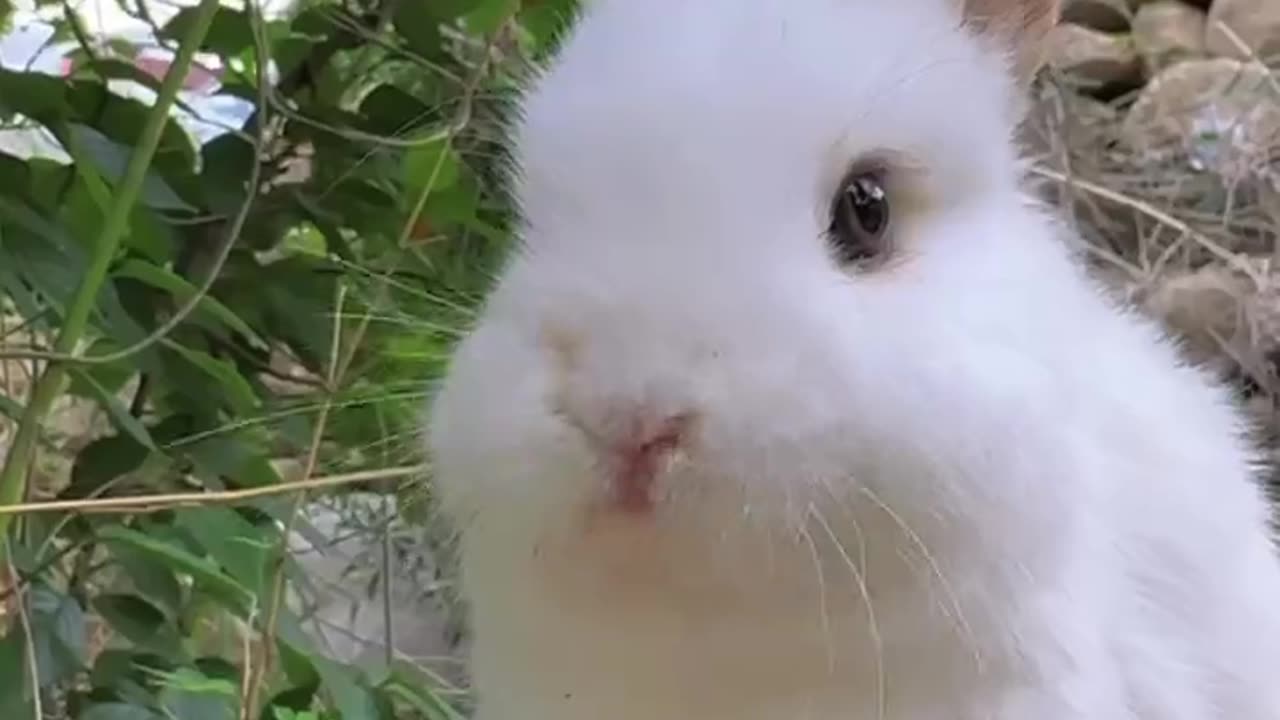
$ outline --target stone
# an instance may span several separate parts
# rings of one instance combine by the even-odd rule
[[[1134,44],[1129,36],[1101,32],[1072,23],[1059,24],[1050,34],[1047,45],[1046,64],[1053,69],[1067,74],[1088,85],[1107,85],[1117,83],[1138,83],[1142,76],[1142,65]]]
[[[1280,290],[1275,273],[1266,259],[1244,259],[1251,267],[1250,277],[1243,272],[1216,264],[1207,265],[1198,269],[1168,274],[1158,278],[1141,303],[1145,310],[1161,321],[1181,341],[1184,355],[1192,362],[1220,372],[1230,372],[1232,365],[1256,366],[1277,349],[1277,331],[1280,327]]]
[[[1270,157],[1275,148],[1280,147],[1280,97],[1273,86],[1275,80],[1264,67],[1227,58],[1183,61],[1165,69],[1150,81],[1128,112],[1122,130],[1125,143],[1153,161],[1184,159],[1194,170],[1213,172],[1230,181],[1265,178],[1269,181],[1276,170],[1271,167]]]
[[[442,567],[431,551],[415,542],[411,549],[402,545],[404,527],[400,529],[389,570],[391,585],[382,574],[380,531],[372,529],[375,519],[385,517],[382,495],[356,491],[345,496],[341,508],[319,501],[306,505],[300,515],[311,531],[305,534],[296,528],[288,539],[292,556],[306,581],[290,587],[289,605],[302,619],[302,629],[328,658],[366,668],[380,666],[390,638],[394,653],[445,678],[449,682],[461,682],[463,678],[457,658],[461,651],[456,642],[456,615],[442,597],[436,571]],[[295,462],[284,461],[276,463],[285,478],[300,475],[301,467]],[[390,518],[400,517],[393,506]]]
[[[1178,0],[1158,0],[1143,5],[1137,10],[1132,25],[1132,34],[1136,48],[1150,75],[1154,75],[1164,68],[1187,59],[1198,59],[1207,55],[1205,36],[1207,19],[1204,12]]]
[[[1280,3],[1276,0],[1215,0],[1210,8],[1206,32],[1206,44],[1209,52],[1215,55],[1247,60],[1253,54],[1265,60],[1280,57]],[[1221,29],[1220,23],[1225,25],[1240,38],[1251,52],[1244,51],[1233,41],[1229,33]]]
[[[1062,21],[1077,24],[1102,32],[1117,33],[1128,31],[1131,13],[1124,0],[1064,0],[1061,13]]]

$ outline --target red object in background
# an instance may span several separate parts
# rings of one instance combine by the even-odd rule
[[[202,93],[208,93],[219,85],[221,72],[210,69],[198,63],[193,63],[183,83],[183,90]],[[134,66],[144,73],[159,81],[163,79],[171,64],[170,60],[166,58],[139,54],[133,61]],[[64,56],[60,62],[60,71],[63,77],[68,76],[75,70],[76,62],[72,57]]]
[[[197,63],[193,63],[183,83],[183,88],[190,91],[207,92],[216,87],[220,82],[219,74]],[[135,59],[134,65],[141,70],[156,79],[161,80],[167,72],[171,63],[168,59],[157,57],[146,57],[141,55]]]

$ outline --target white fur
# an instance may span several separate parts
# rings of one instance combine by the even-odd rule
[[[604,0],[583,17],[555,62],[533,83],[516,124],[514,193],[524,212],[523,242],[458,355],[432,409],[429,443],[444,509],[460,528],[464,587],[473,615],[478,720],[854,720],[879,717],[924,720],[1269,720],[1280,718],[1280,575],[1240,418],[1225,392],[1179,360],[1174,348],[1148,322],[1112,305],[1087,281],[1053,221],[1023,197],[1012,137],[1017,102],[998,55],[962,28],[953,0]],[[559,403],[594,425],[620,404],[699,413],[696,444],[660,481],[665,495],[652,518],[623,519],[592,510],[602,483],[584,438],[552,410]],[[865,273],[846,273],[832,263],[822,237],[829,199],[850,162],[882,149],[909,153],[923,164],[918,203],[897,213],[898,263]],[[540,339],[549,326],[576,340],[576,364],[563,365]]]

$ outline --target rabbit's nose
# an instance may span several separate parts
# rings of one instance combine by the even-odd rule
[[[629,512],[644,512],[652,509],[655,499],[655,481],[664,466],[681,447],[690,416],[683,414],[665,418],[655,425],[646,427],[641,418],[633,418],[632,429],[623,431],[618,437],[606,438],[600,447],[607,472],[607,487],[609,498],[619,509]]]
[[[648,366],[650,357],[637,358],[634,343],[588,341],[550,325],[544,328],[543,341],[552,361],[553,389],[551,396],[552,411],[579,433],[592,453],[608,506],[627,513],[641,513],[652,510],[658,498],[659,480],[677,457],[690,449],[699,415],[684,378],[670,374],[635,373],[636,365]],[[664,364],[658,358],[652,364]]]
[[[570,423],[582,433],[596,457],[604,484],[605,498],[610,506],[627,513],[644,513],[652,510],[657,500],[658,479],[678,453],[686,449],[694,417],[692,413],[661,414],[634,408],[614,411],[592,424],[579,417],[569,416]]]

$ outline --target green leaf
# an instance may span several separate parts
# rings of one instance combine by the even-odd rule
[[[159,701],[168,717],[177,720],[235,720],[237,714],[234,698],[229,698],[216,694],[196,692],[181,689],[167,688],[160,695]]]
[[[243,201],[246,189],[245,185],[255,159],[254,149],[252,144],[239,135],[229,133],[213,139],[201,148],[201,170],[202,190],[211,209],[220,212],[233,212]]]
[[[15,200],[5,197],[0,197],[0,220],[4,220],[4,226],[12,226],[40,238],[44,243],[54,245],[56,250],[68,253],[78,253],[77,259],[83,261],[83,251],[65,229],[47,219],[31,206],[20,200]],[[17,236],[9,233],[4,240],[13,248]]]
[[[41,122],[49,122],[65,115],[67,111],[65,85],[62,79],[50,74],[39,72],[22,72],[5,69],[0,69],[0,109],[20,113]]]
[[[85,125],[73,123],[68,126],[66,147],[76,161],[78,173],[93,168],[101,173],[98,183],[104,181],[113,185],[118,184],[123,177],[132,151],[94,128]],[[141,199],[144,204],[153,208],[164,210],[194,211],[195,208],[183,201],[165,181],[154,173],[147,173],[143,183]],[[93,188],[100,207],[104,212],[110,202],[110,191],[105,185],[100,188]]]
[[[65,680],[83,668],[87,653],[87,634],[84,613],[74,598],[43,585],[32,586],[28,596],[30,603],[32,634],[41,686],[45,687]]]
[[[27,283],[58,311],[77,288],[86,266],[86,257],[81,246],[62,243],[66,239],[59,228],[48,223],[25,207],[9,203],[6,197],[0,196],[0,228],[4,228],[3,240],[7,263],[5,269],[6,274],[10,272]],[[38,223],[48,226],[45,232],[28,232]],[[10,221],[21,223],[20,227],[9,225]]]
[[[117,396],[108,391],[89,374],[78,368],[73,368],[70,373],[91,393],[93,397],[107,413],[115,427],[120,431],[127,434],[148,450],[159,451],[145,426],[129,412]]]
[[[111,548],[111,553],[124,571],[139,595],[151,605],[160,607],[167,617],[176,617],[183,608],[183,590],[168,565],[152,562],[149,556],[123,544],[117,544]]]
[[[125,80],[137,83],[153,91],[158,91],[161,84],[156,78],[141,69],[137,64],[110,57],[103,57],[95,59],[85,58],[83,63],[77,63],[77,73],[88,72],[99,78],[106,80]]]
[[[321,678],[312,660],[320,655],[311,640],[303,629],[297,615],[286,606],[280,610],[277,627],[277,642],[281,651],[280,655],[283,668],[290,679],[297,685],[310,686],[318,684]]]
[[[437,60],[444,54],[442,36],[440,31],[441,19],[432,12],[434,3],[423,1],[401,2],[396,4],[393,19],[394,28],[399,36],[403,37],[414,52],[430,60]]]
[[[152,107],[138,99],[122,97],[98,82],[76,80],[66,83],[66,98],[70,111],[67,120],[92,127],[110,139],[127,147],[133,147],[141,140],[140,135]],[[196,154],[190,134],[171,116],[166,120],[152,165],[152,170],[163,174],[170,184],[177,183],[176,190],[188,184],[195,167]]]
[[[277,693],[267,702],[266,707],[270,709],[272,715],[264,714],[263,718],[270,717],[292,717],[298,720],[315,717],[308,708],[312,707],[318,687],[318,676],[312,673],[313,682],[302,685],[295,685]],[[292,657],[289,647],[282,648],[281,660],[287,672],[289,661]]]
[[[402,163],[402,180],[408,202],[414,202],[421,193],[429,188],[431,192],[447,190],[457,180],[459,173],[459,163],[450,143],[443,137],[436,137],[429,140],[425,140],[406,151]]]
[[[542,0],[536,4],[526,3],[519,16],[520,26],[531,36],[533,48],[533,57],[540,60],[545,58],[554,51],[567,29],[571,27],[579,8],[579,0]]]
[[[6,295],[22,318],[43,318],[52,315],[32,289],[15,270],[17,264],[13,259],[5,245],[5,237],[16,235],[19,231],[14,231],[4,225],[2,216],[0,216],[0,292]],[[45,323],[38,323],[36,327],[45,328]]]
[[[31,706],[31,686],[26,651],[26,636],[20,623],[12,623],[12,629],[0,641],[0,717],[11,718],[20,718],[32,717]]]
[[[76,163],[77,172],[60,193],[60,203],[56,217],[73,237],[79,247],[90,249],[105,218],[105,212],[110,203],[110,191],[87,163]],[[99,187],[94,190],[95,182]]]
[[[426,720],[465,720],[465,716],[455,710],[437,695],[423,688],[406,684],[401,682],[394,681],[381,687],[385,692],[399,698],[408,704]]]
[[[247,16],[243,12],[222,7],[217,12],[200,49],[223,56],[235,56],[253,44],[253,32]],[[186,35],[198,15],[197,7],[186,7],[181,10],[161,29],[160,38],[179,41]]]
[[[172,342],[165,342],[165,347],[181,357],[204,374],[216,381],[223,391],[226,405],[238,413],[245,414],[252,412],[259,406],[260,402],[252,387],[230,362],[213,358],[209,354]]]
[[[126,594],[103,594],[94,598],[92,603],[95,610],[119,633],[140,648],[176,659],[183,656],[181,641],[176,632],[177,628],[166,614],[139,596]]]
[[[371,133],[386,135],[399,135],[410,129],[442,120],[439,109],[434,109],[411,94],[391,83],[386,83],[379,86],[365,96],[360,105],[360,113],[365,119],[364,130]]]
[[[122,162],[119,169],[108,166],[100,167],[99,160],[86,145],[92,146],[94,138],[91,129],[77,129],[83,126],[72,125],[63,135],[63,144],[74,161],[72,167],[97,212],[90,220],[96,225],[101,222],[112,202],[111,191],[99,170],[111,171],[124,168]],[[113,159],[109,156],[103,159],[109,161]]]
[[[82,499],[99,493],[104,485],[123,475],[133,472],[140,468],[153,450],[130,434],[101,437],[84,446],[77,454],[72,467],[70,484],[58,494],[60,499]]]
[[[320,717],[314,712],[309,710],[299,711],[287,707],[275,706],[271,706],[274,713],[274,720],[320,720]]]
[[[269,461],[265,445],[243,433],[228,433],[185,444],[186,455],[195,464],[197,473],[203,476],[209,483],[220,477],[230,478],[237,487],[258,487],[278,483],[281,479]]]
[[[197,288],[187,280],[163,268],[141,260],[129,259],[120,264],[112,274],[116,277],[131,278],[170,293],[176,297],[180,303],[186,303],[196,294]],[[197,303],[197,311],[219,321],[235,332],[247,338],[261,343],[261,337],[229,308],[209,294],[205,294]]]
[[[24,410],[23,405],[3,394],[0,394],[0,414],[4,414],[13,420],[18,421],[22,416]]]
[[[94,704],[81,714],[77,720],[159,720],[159,716],[148,708],[131,704],[115,702]]]
[[[0,152],[0,177],[6,178],[6,182],[0,185],[0,192],[21,198],[26,197],[29,192],[29,169],[26,161],[4,152]]]
[[[274,546],[272,540],[263,529],[255,526],[234,510],[221,507],[201,507],[197,508],[183,508],[175,511],[175,523],[191,534],[231,576],[244,586],[261,593]]]
[[[316,670],[322,678],[323,688],[332,699],[334,705],[340,713],[343,720],[381,720],[372,692],[358,681],[358,673],[354,668],[330,660],[322,656],[313,656],[311,660]]]
[[[110,544],[118,543],[128,546],[151,558],[152,561],[164,563],[174,569],[190,576],[217,597],[243,613],[253,596],[249,590],[221,571],[215,562],[207,558],[197,556],[173,543],[120,526],[107,526],[99,532],[99,537]]]
[[[497,31],[501,24],[516,13],[521,5],[521,0],[479,0],[476,7],[464,16],[468,29],[477,34],[487,36]]]
[[[164,688],[160,694],[159,703],[167,715],[178,720],[233,720],[236,716],[236,702],[238,698],[238,687],[233,683],[223,678],[211,678],[193,668],[180,668],[163,678]]]
[[[81,372],[90,376],[106,391],[114,394],[121,392],[128,381],[138,375],[139,365],[134,358],[127,358],[123,360],[111,363],[98,363],[80,368]],[[121,349],[117,343],[105,338],[99,338],[86,348],[85,355],[91,357],[113,353]],[[84,397],[93,397],[91,390],[73,377],[68,390],[72,394]]]
[[[306,663],[318,674],[322,684],[322,690],[330,697],[342,720],[380,720],[381,716],[374,694],[362,680],[360,672],[357,668],[330,660],[318,652],[302,628],[296,615],[287,609],[281,609],[277,630],[277,635],[281,648],[281,656],[283,660],[292,653],[298,658],[305,658]]]
[[[267,268],[256,268],[246,275],[238,286],[266,315],[266,327],[268,331],[288,344],[312,372],[323,372],[327,366],[332,340],[333,323],[331,315],[337,280],[337,274],[325,271],[333,266],[312,256],[294,255]]]

